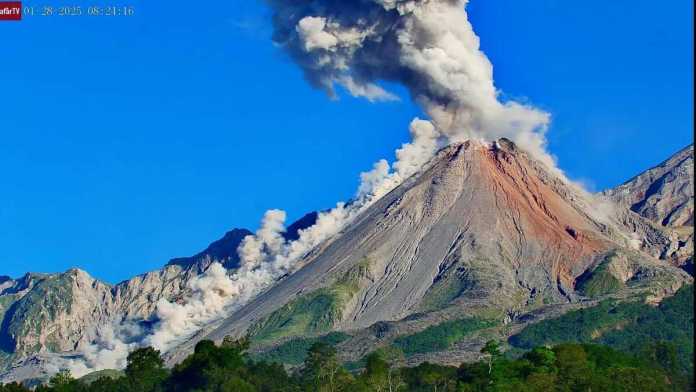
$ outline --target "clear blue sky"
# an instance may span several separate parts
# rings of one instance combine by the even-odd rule
[[[379,158],[392,158],[394,149],[407,140],[407,124],[419,111],[406,97],[399,103],[374,104],[346,97],[335,103],[305,84],[300,71],[271,43],[268,13],[263,3],[250,0],[205,3],[200,7],[178,0],[164,2],[132,0],[137,16],[126,18],[36,17],[17,23],[0,23],[2,81],[0,93],[0,273],[16,277],[27,271],[60,271],[76,265],[111,283],[160,266],[171,257],[193,254],[234,226],[254,229],[267,208],[285,208],[291,219],[351,197],[359,174]],[[599,189],[614,186],[692,142],[693,100],[692,1],[671,0],[668,7],[650,0],[590,0],[574,2],[555,0],[470,0],[471,19],[494,66],[497,85],[509,96],[526,99],[554,114],[549,136],[550,148],[569,175]],[[181,6],[197,7],[196,17],[183,17]],[[40,4],[68,4],[58,0]]]

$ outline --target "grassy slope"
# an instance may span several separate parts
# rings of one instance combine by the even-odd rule
[[[86,384],[91,384],[101,378],[117,379],[125,376],[124,371],[111,369],[104,369],[106,370],[96,371],[88,374],[80,378],[79,380]]]
[[[607,260],[594,270],[579,278],[578,290],[588,297],[596,297],[608,294],[616,293],[625,287],[625,283],[620,280],[610,273],[609,268],[609,263]]]
[[[347,272],[344,276],[331,286],[316,290],[291,301],[270,315],[265,320],[251,327],[250,334],[254,343],[268,342],[290,337],[301,336],[311,336],[329,332],[337,322],[341,320],[345,306],[359,290],[359,280],[368,273],[369,265],[367,260]]]
[[[442,351],[447,349],[473,332],[494,326],[494,322],[472,318],[467,318],[463,319],[448,321],[429,327],[422,331],[415,334],[398,337],[392,344],[403,351],[406,356],[419,353]]]
[[[350,337],[342,332],[333,332],[320,337],[298,338],[292,339],[272,349],[262,353],[252,355],[252,358],[257,361],[274,362],[291,365],[300,365],[304,360],[310,347],[317,342],[321,342],[333,345],[337,345]]]
[[[665,341],[675,345],[681,363],[684,364],[684,370],[693,369],[693,344],[694,340],[693,323],[693,284],[680,289],[675,296],[665,299],[657,308],[640,302],[625,302],[605,301],[594,307],[570,312],[558,318],[539,322],[528,327],[510,339],[512,346],[527,349],[536,346],[557,344],[563,342],[601,343],[616,349],[638,355],[653,342]]]

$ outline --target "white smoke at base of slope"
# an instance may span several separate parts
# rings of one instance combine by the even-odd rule
[[[184,342],[207,325],[224,317],[250,300],[284,276],[298,268],[297,261],[316,245],[337,233],[355,210],[348,209],[341,202],[333,210],[320,213],[315,224],[311,227],[300,231],[297,241],[286,242],[283,238],[285,213],[279,210],[270,210],[264,216],[260,229],[252,236],[246,236],[238,250],[241,260],[240,267],[231,274],[219,263],[214,263],[202,274],[189,280],[186,296],[178,301],[172,302],[162,299],[157,304],[155,315],[157,321],[149,332],[141,330],[134,321],[123,321],[103,326],[97,332],[95,341],[80,349],[81,358],[73,359],[55,358],[46,369],[52,373],[66,368],[78,377],[91,372],[106,369],[120,369],[125,367],[128,354],[138,347],[151,346],[163,353]]]
[[[266,212],[259,228],[254,235],[246,236],[238,248],[240,267],[230,275],[221,264],[214,263],[201,275],[193,278],[188,284],[188,294],[179,302],[172,302],[162,299],[157,303],[156,314],[157,322],[151,331],[123,333],[124,330],[138,328],[136,324],[127,321],[104,327],[95,342],[81,350],[83,358],[56,363],[56,369],[69,368],[76,377],[97,370],[125,367],[128,353],[137,347],[150,346],[165,353],[192,336],[206,325],[223,317],[242,306],[283,277],[301,267],[303,258],[315,247],[338,233],[361,212],[419,170],[435,153],[440,145],[435,128],[430,122],[416,119],[412,123],[410,129],[413,142],[404,144],[396,153],[397,161],[391,166],[384,160],[377,163],[374,171],[361,174],[361,183],[354,200],[351,204],[339,203],[332,210],[319,213],[315,224],[298,232],[298,239],[294,241],[284,241],[286,213],[280,210],[270,210]]]
[[[63,370],[69,370],[71,375],[78,378],[95,371],[106,369],[120,369],[125,368],[128,354],[138,346],[137,342],[144,332],[137,323],[128,321],[114,321],[98,327],[91,334],[95,337],[94,341],[78,350],[82,357],[76,358],[52,357],[44,369],[51,375]]]
[[[189,293],[180,303],[167,301],[162,298],[157,304],[155,314],[157,321],[151,330],[143,330],[136,321],[130,320],[115,321],[98,328],[95,341],[79,349],[81,357],[74,359],[55,358],[46,370],[53,373],[63,369],[69,369],[74,376],[79,377],[90,372],[106,369],[120,369],[125,368],[128,354],[138,347],[151,346],[156,349],[165,352],[192,335],[204,326],[220,317],[229,304],[229,298],[253,295],[255,284],[248,282],[249,278],[239,276],[248,273],[248,269],[240,268],[237,274],[230,276],[221,264],[213,263],[204,273],[191,279],[187,287]],[[241,285],[240,280],[245,281]]]
[[[181,339],[192,335],[206,324],[216,319],[226,308],[228,304],[227,298],[243,294],[247,287],[236,283],[234,276],[230,277],[224,267],[218,263],[213,263],[204,274],[191,280],[189,287],[192,291],[191,295],[187,297],[183,303],[170,302],[162,299],[158,302],[156,313],[158,321],[154,328],[153,332],[145,337],[141,344],[146,346],[150,346],[162,352],[166,352]]]

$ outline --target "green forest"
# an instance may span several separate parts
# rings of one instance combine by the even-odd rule
[[[686,285],[673,296],[662,301],[659,306],[648,305],[642,301],[626,302],[607,300],[596,306],[570,312],[558,318],[543,321],[531,325],[510,339],[511,345],[526,350],[538,346],[545,346],[568,342],[583,343],[593,343],[606,345],[617,350],[639,356],[644,354],[645,347],[656,342],[668,342],[674,347],[677,358],[677,365],[682,373],[693,374],[694,321],[693,317],[694,299],[693,285]]]
[[[413,367],[402,366],[412,354],[447,349],[451,343],[474,331],[491,326],[487,321],[475,319],[452,320],[411,335],[401,337],[357,362],[343,364],[338,355],[335,346],[346,340],[348,335],[336,331],[320,337],[293,339],[263,354],[249,352],[249,339],[236,340],[226,339],[219,345],[209,341],[200,341],[191,355],[171,369],[167,369],[159,352],[149,346],[130,353],[125,371],[101,371],[76,380],[67,372],[56,374],[48,384],[35,387],[36,392],[237,392],[312,392],[367,391],[380,392],[555,391],[563,392],[586,391],[693,391],[693,285],[688,285],[656,306],[647,305],[643,301],[631,302],[604,301],[595,306],[570,312],[560,317],[532,324],[505,342],[490,341],[482,348],[479,362],[462,364],[458,367],[426,363]],[[19,384],[0,385],[0,392],[25,392],[31,390]],[[291,371],[280,363],[293,365]]]
[[[300,370],[289,374],[281,364],[253,360],[246,354],[248,340],[234,341],[227,339],[219,346],[210,341],[199,342],[190,356],[170,370],[166,368],[159,352],[149,347],[136,350],[129,355],[127,367],[123,373],[106,374],[102,377],[77,380],[65,372],[55,375],[48,384],[35,388],[39,392],[150,392],[169,391],[232,392],[281,391],[296,392],[373,391],[377,392],[412,391],[454,392],[479,391],[679,391],[692,389],[693,383],[679,370],[675,349],[668,344],[658,343],[646,348],[644,355],[638,357],[616,351],[606,346],[587,344],[560,344],[553,347],[537,347],[514,359],[504,356],[497,341],[489,341],[481,351],[481,361],[455,367],[424,363],[415,367],[399,367],[394,365],[394,359],[374,352],[368,356],[362,369],[351,373],[343,367],[333,346],[319,340],[311,346]],[[25,392],[30,390],[18,384],[0,386],[0,392]]]

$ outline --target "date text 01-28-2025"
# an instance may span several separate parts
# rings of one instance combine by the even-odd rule
[[[71,6],[25,6],[22,13],[26,16],[133,16],[135,13],[135,8],[132,6]]]

